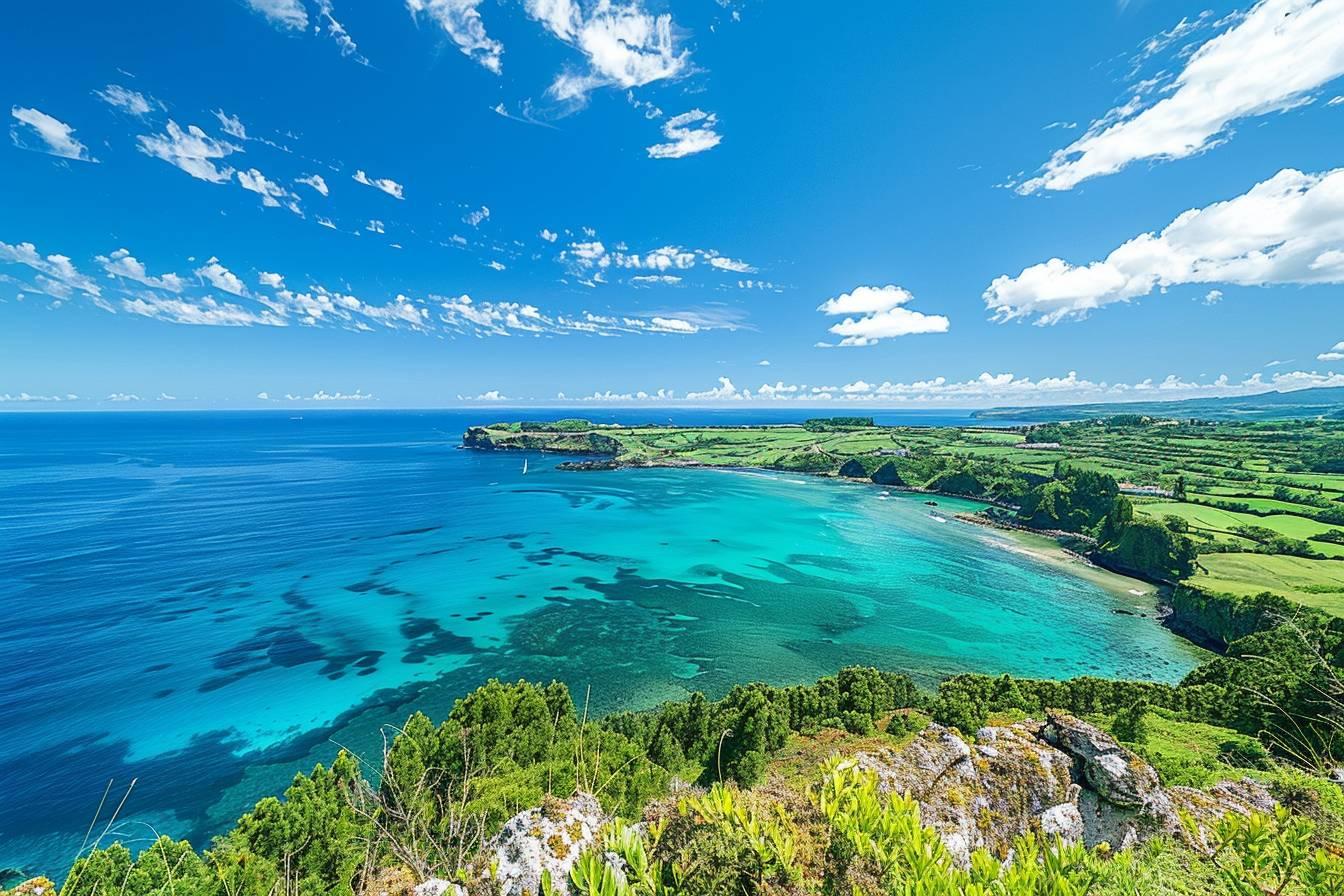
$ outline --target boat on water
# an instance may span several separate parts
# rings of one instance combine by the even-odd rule
[[[524,462],[522,469],[522,475],[526,475],[528,471],[528,461],[525,457]]]

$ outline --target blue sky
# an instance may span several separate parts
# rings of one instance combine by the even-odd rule
[[[355,406],[419,407],[485,403],[798,402],[960,406],[1212,395],[1344,383],[1344,169],[1344,0],[1268,0],[1257,5],[1184,2],[845,5],[845,15],[804,3],[527,0],[205,0],[189,4],[146,0],[132,14],[99,2],[15,6],[0,37],[0,103],[9,133],[0,156],[0,408]]]

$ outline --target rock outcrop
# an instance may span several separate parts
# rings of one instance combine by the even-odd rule
[[[1044,723],[1027,721],[1006,726],[982,728],[970,744],[951,730],[934,723],[900,751],[858,754],[860,766],[875,772],[883,790],[908,794],[920,804],[923,822],[937,830],[954,858],[964,865],[973,851],[981,848],[1006,859],[1014,838],[1034,830],[1092,847],[1104,842],[1115,848],[1126,848],[1158,835],[1188,837],[1181,819],[1183,813],[1194,819],[1200,836],[1226,813],[1273,809],[1274,801],[1264,787],[1250,780],[1224,782],[1206,791],[1183,787],[1163,787],[1154,768],[1105,732],[1066,713],[1050,711]]]
[[[884,755],[859,754],[860,765],[875,772],[883,790],[908,794],[920,803],[924,823],[938,830],[952,855],[964,865],[974,850],[983,848],[1005,859],[1015,836],[1030,830],[1050,830],[1072,840],[1081,839],[1082,823],[1076,807],[1077,788],[1071,776],[1072,762],[1067,755],[1040,739],[1037,728],[1025,725],[983,729],[972,746],[952,731],[937,724],[929,726],[901,751]]]
[[[893,462],[887,461],[877,468],[871,475],[871,479],[875,484],[890,486],[905,486],[906,484]]]
[[[551,798],[541,807],[524,811],[510,819],[499,833],[486,844],[485,857],[494,865],[498,892],[503,896],[537,896],[541,891],[542,871],[549,872],[553,888],[558,893],[568,893],[570,871],[577,859],[593,845],[601,828],[610,820],[595,797],[582,793],[565,800]]]

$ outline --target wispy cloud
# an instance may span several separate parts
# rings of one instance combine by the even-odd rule
[[[13,106],[10,113],[16,122],[11,128],[11,138],[15,146],[23,149],[44,153],[66,159],[94,163],[98,161],[90,155],[86,146],[74,137],[74,128],[50,115],[33,108]]]
[[[244,0],[250,8],[263,16],[274,25],[281,28],[299,31],[306,29],[309,22],[307,13],[301,0]]]
[[[592,90],[609,86],[627,89],[681,76],[690,69],[689,52],[680,46],[676,29],[670,15],[649,13],[638,0],[622,3],[603,0],[586,8],[573,0],[525,0],[526,11],[556,37],[579,50],[585,56],[586,68],[569,68],[555,79],[547,93],[554,99],[575,108],[584,104]]]
[[[142,118],[163,108],[162,103],[152,97],[137,91],[119,85],[109,84],[105,88],[95,91],[95,95],[114,108],[134,116]]]
[[[1126,102],[1092,123],[1080,139],[1055,153],[1038,174],[1015,187],[1021,194],[1072,189],[1087,179],[1112,174],[1142,159],[1181,159],[1207,150],[1230,138],[1230,127],[1239,120],[1281,111],[1309,102],[1314,91],[1344,73],[1344,0],[1262,0],[1243,17],[1199,48],[1154,103],[1144,91],[1137,92]]]
[[[413,17],[422,16],[437,24],[462,53],[473,59],[489,71],[499,74],[502,70],[502,56],[504,49],[500,42],[489,37],[479,11],[482,0],[406,0],[406,6]]]
[[[707,113],[699,109],[693,109],[687,112],[668,119],[663,123],[662,132],[666,142],[652,145],[646,148],[649,157],[657,159],[674,159],[700,153],[713,148],[721,143],[721,136],[716,132],[717,118],[714,113]]]

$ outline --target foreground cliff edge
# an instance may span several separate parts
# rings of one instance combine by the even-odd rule
[[[741,686],[714,703],[697,696],[647,712],[587,721],[562,684],[490,683],[459,701],[442,725],[415,714],[373,765],[341,752],[331,766],[298,777],[282,799],[267,798],[202,853],[166,835],[155,840],[101,812],[90,840],[59,889],[69,894],[485,894],[826,893],[1031,894],[1283,893],[1323,896],[1344,887],[1344,796],[1336,784],[1287,763],[1254,738],[1200,719],[1222,718],[1235,693],[1212,681],[1174,686],[1088,679],[1059,682],[962,675],[925,694],[901,675],[854,667],[806,687]],[[54,889],[47,879],[31,879],[8,892],[38,896]]]

